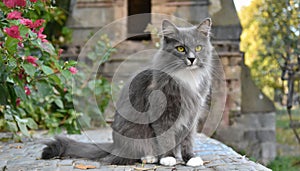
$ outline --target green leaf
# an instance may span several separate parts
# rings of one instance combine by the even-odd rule
[[[31,118],[25,118],[27,119],[27,123],[26,124],[29,128],[33,129],[37,129],[38,127],[37,123]]]
[[[89,52],[87,56],[90,60],[94,61],[96,59],[97,55],[96,56],[95,52]]]
[[[65,68],[70,68],[68,67],[75,66],[77,63],[77,61],[70,60],[70,61],[65,62]]]
[[[79,125],[81,125],[83,127],[91,127],[91,118],[87,115],[83,115],[79,117],[77,118],[79,119],[77,119],[79,123]]]
[[[22,133],[26,136],[30,136],[30,135],[27,128],[28,121],[27,117],[26,119],[22,119],[18,116],[15,116],[16,121],[19,128]]]
[[[18,130],[18,128],[15,122],[6,121],[7,125],[9,130],[13,132],[17,132]]]
[[[66,79],[67,80],[71,79],[72,77],[72,75],[70,71],[68,70],[64,70],[61,72],[62,74]]]
[[[8,94],[7,90],[5,85],[1,84],[0,85],[0,92],[2,92],[2,95],[0,97],[0,105],[6,105],[7,104]]]
[[[22,123],[26,124],[28,121],[27,119],[21,119],[19,116],[15,115],[15,117],[16,121]]]
[[[52,94],[52,89],[50,85],[45,81],[39,81],[41,82],[37,82],[36,84],[38,91],[41,95],[42,96],[46,96],[50,94],[51,92]]]
[[[27,125],[21,122],[18,122],[17,120],[17,124],[19,128],[23,135],[24,134],[26,136],[30,136],[30,135],[26,126]]]
[[[7,38],[5,42],[5,45],[8,51],[8,52],[13,53],[15,53],[17,50],[17,45],[19,41],[18,39],[13,38],[9,36],[7,36]]]
[[[46,75],[50,75],[50,74],[54,73],[52,69],[53,68],[47,67],[49,66],[42,65],[41,67],[43,71]]]
[[[15,92],[17,96],[18,97],[20,97],[24,102],[26,99],[26,97],[25,90],[19,86],[15,85],[14,88]]]
[[[19,28],[20,33],[21,37],[26,37],[26,33],[27,34],[32,32],[30,29],[23,25],[20,25]]]
[[[29,32],[28,33],[30,38],[37,39],[37,34],[31,31]]]
[[[33,45],[40,49],[43,49],[41,40],[39,39],[34,39],[36,40],[31,40],[32,45]]]
[[[52,113],[51,115],[57,118],[63,118],[65,115],[61,113]]]
[[[14,89],[14,84],[9,82],[6,83],[6,84],[10,99],[12,104],[15,105],[16,105],[16,100],[17,98],[16,93]]]
[[[32,78],[34,76],[36,69],[32,64],[23,64],[23,67],[26,73],[30,75]]]
[[[88,86],[90,90],[91,88],[91,91],[94,91],[95,87],[96,89],[95,85],[95,83],[96,85],[95,80],[92,80],[88,82]]]
[[[13,114],[12,116],[11,112],[6,111],[5,115],[4,113],[4,118],[5,120],[14,121]]]
[[[51,75],[50,74],[49,79],[53,80],[56,84],[61,84],[61,80],[60,79],[57,75]]]
[[[46,52],[47,52],[51,55],[56,55],[56,53],[55,49],[52,44],[48,42],[45,42],[41,44],[41,48]]]
[[[62,109],[64,108],[64,107],[63,103],[61,99],[57,99],[54,101],[57,106]]]
[[[4,61],[3,62],[3,58],[0,58],[0,81],[3,82],[5,81],[8,75],[7,71],[7,67]]]
[[[17,67],[17,62],[15,58],[9,58],[8,63],[8,70],[12,70]]]

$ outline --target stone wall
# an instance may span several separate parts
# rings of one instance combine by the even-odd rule
[[[242,59],[242,55],[243,55],[239,50],[239,41],[213,41],[213,44],[222,62],[224,71],[225,73],[227,88],[226,106],[224,112],[222,122],[223,125],[229,125],[230,123],[230,116],[234,114],[241,113],[241,93],[242,95],[241,88],[241,64],[243,63]]]
[[[71,0],[73,4],[71,11],[70,17],[69,17],[67,22],[67,26],[73,30],[72,36],[73,40],[72,45],[84,45],[89,38],[91,36],[100,29],[106,25],[120,18],[127,16],[127,0]],[[124,27],[117,31],[121,34],[126,34],[128,28]]]
[[[245,153],[246,156],[252,156],[257,160],[265,164],[272,160],[276,157],[276,149],[275,126],[275,115],[274,111],[269,113],[251,113],[245,115],[241,115],[237,117],[231,117],[232,123],[231,125],[219,127],[216,138],[233,147],[237,150],[241,152]]]
[[[250,71],[246,66],[241,63],[241,96],[241,112],[232,112],[228,117],[228,123],[222,123],[219,127],[216,133],[216,138],[234,147],[238,150],[243,151],[247,156],[251,156],[255,158],[261,162],[265,164],[272,160],[276,157],[276,138],[275,131],[276,117],[275,108],[273,104],[255,85],[251,78]]]

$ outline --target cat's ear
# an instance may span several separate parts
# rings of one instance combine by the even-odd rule
[[[207,18],[203,20],[197,27],[198,31],[199,31],[205,35],[209,37],[212,23],[211,18]]]
[[[164,35],[168,35],[173,34],[177,32],[177,27],[172,23],[168,20],[163,20],[162,25],[162,33],[160,34]]]

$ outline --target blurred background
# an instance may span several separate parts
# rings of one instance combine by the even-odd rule
[[[46,19],[44,33],[55,48],[63,50],[58,60],[74,62],[90,37],[100,29],[118,19],[137,14],[148,13],[159,13],[168,15],[168,19],[172,20],[172,16],[176,16],[196,25],[207,17],[212,17],[212,42],[222,62],[225,71],[227,87],[226,106],[222,120],[213,137],[232,147],[237,151],[255,161],[259,161],[274,170],[300,170],[300,139],[298,135],[300,124],[300,47],[299,43],[300,23],[299,0],[142,0],[55,0],[43,5],[52,6],[34,15]],[[110,46],[110,36],[101,35],[98,42],[87,56],[91,62],[101,60],[101,66],[98,70],[97,82],[93,82],[79,71],[74,77],[83,80],[80,84],[81,90],[72,95],[80,97],[92,92],[95,85],[97,90],[96,95],[99,109],[88,109],[85,113],[92,113],[87,115],[71,110],[72,106],[68,91],[57,91],[49,94],[45,93],[43,97],[38,96],[39,92],[46,92],[41,87],[28,85],[32,92],[30,96],[26,97],[26,103],[14,104],[8,98],[1,101],[0,108],[0,129],[4,131],[8,130],[16,133],[21,130],[18,119],[11,119],[10,123],[6,122],[5,115],[15,115],[21,118],[31,118],[37,126],[25,126],[25,130],[46,129],[55,134],[65,129],[70,133],[80,133],[80,126],[92,128],[106,125],[112,122],[114,108],[111,102],[110,83],[117,68],[129,55],[147,49],[159,48],[160,44],[158,35],[162,19],[145,14],[143,18],[129,18],[115,34],[131,37],[114,47]],[[141,66],[147,59],[136,59],[128,62],[123,74],[127,78],[134,68]],[[87,106],[89,101],[78,105],[75,100],[74,105]],[[1,33],[1,40],[5,40],[4,33]],[[5,10],[0,14],[5,18]],[[22,110],[22,115],[16,114]],[[11,126],[15,123],[18,127]],[[76,121],[78,115],[80,120]]]

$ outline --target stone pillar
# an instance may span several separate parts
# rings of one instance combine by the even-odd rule
[[[249,69],[244,65],[243,54],[239,48],[240,36],[242,29],[232,0],[212,0],[220,2],[221,10],[217,11],[212,14],[213,26],[214,45],[222,61],[225,72],[227,85],[227,99],[225,111],[223,116],[223,120],[216,132],[215,137],[225,143],[232,146],[238,150],[245,152],[247,156],[251,156],[265,164],[276,157],[275,117],[275,109],[273,104],[256,86],[252,80]]]

